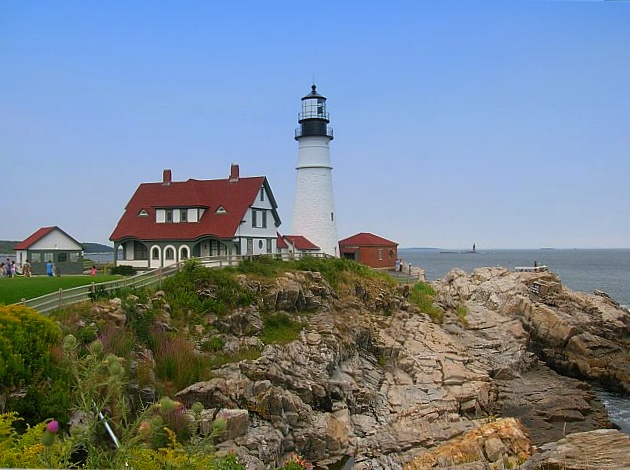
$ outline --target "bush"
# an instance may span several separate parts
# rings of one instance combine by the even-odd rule
[[[133,267],[129,265],[118,265],[110,268],[110,274],[114,275],[118,275],[131,276],[135,274],[135,271]]]
[[[5,392],[12,388],[24,388],[28,394],[32,387],[36,388],[42,383],[57,375],[50,349],[59,342],[61,335],[59,328],[54,322],[35,311],[27,307],[19,305],[8,306],[0,305],[0,393]]]
[[[166,300],[172,306],[174,316],[178,312],[182,312],[205,315],[209,313],[221,315],[230,309],[251,305],[255,300],[254,295],[239,284],[235,278],[235,271],[230,269],[210,269],[202,266],[197,262],[191,259],[181,271],[163,282],[163,289],[167,294]]]

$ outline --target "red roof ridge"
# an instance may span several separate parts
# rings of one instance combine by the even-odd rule
[[[398,243],[384,238],[369,232],[361,232],[354,235],[339,241],[339,245],[398,245]]]

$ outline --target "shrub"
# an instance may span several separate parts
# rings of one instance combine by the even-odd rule
[[[133,267],[129,265],[118,265],[110,268],[110,274],[114,275],[118,275],[131,276],[135,274],[135,271]]]
[[[163,290],[168,293],[166,299],[172,308],[174,317],[178,312],[192,313],[198,315],[210,313],[223,314],[230,309],[251,305],[255,300],[253,294],[242,287],[235,279],[235,271],[230,269],[212,269],[201,266],[198,262],[192,260],[187,263],[181,271],[163,282]]]
[[[428,284],[420,281],[413,285],[409,298],[410,302],[416,305],[422,312],[427,314],[435,323],[442,323],[443,319],[443,311],[438,307],[433,304],[433,300],[435,293],[434,289]]]
[[[53,321],[22,305],[0,306],[0,394],[16,388],[22,389],[28,400],[9,400],[8,408],[14,410],[20,407],[26,422],[30,423],[41,419],[41,409],[56,409],[66,404],[67,394],[57,389],[51,394],[52,388],[46,384],[59,376],[52,353],[52,347],[59,342],[61,335],[59,328]]]
[[[157,346],[154,352],[154,356],[156,363],[155,370],[156,376],[164,383],[164,392],[167,394],[174,393],[200,380],[203,362],[203,358],[196,352],[192,344],[184,338],[176,336],[172,337],[165,333],[161,332],[153,332]]]

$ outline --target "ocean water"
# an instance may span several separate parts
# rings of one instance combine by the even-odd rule
[[[521,266],[533,266],[535,261],[540,265],[546,265],[550,270],[559,276],[563,285],[575,291],[591,293],[596,289],[604,291],[622,305],[630,308],[630,249],[575,249],[505,250],[479,250],[475,253],[454,251],[445,252],[437,249],[398,249],[398,255],[408,262],[423,269],[428,282],[442,277],[455,268],[460,268],[470,274],[477,267],[501,266],[510,269]],[[618,425],[623,432],[630,435],[630,397],[609,392],[600,388],[594,388],[595,393],[606,407],[612,421]]]
[[[488,250],[478,249],[476,253],[452,251],[445,252],[435,249],[410,249],[398,249],[398,254],[406,261],[425,270],[426,280],[431,281],[442,277],[454,268],[460,268],[469,273],[477,267],[501,266],[510,269],[520,266],[533,266],[535,261],[540,265],[546,265],[550,270],[559,276],[563,284],[573,290],[590,293],[597,289],[606,292],[621,304],[630,306],[630,249],[551,249],[529,250]]]

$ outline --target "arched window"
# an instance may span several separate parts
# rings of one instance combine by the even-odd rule
[[[180,259],[183,260],[188,259],[189,257],[189,252],[188,247],[185,247],[185,246],[181,248],[180,253]]]
[[[172,247],[168,247],[165,251],[165,259],[168,260],[174,260],[175,254],[175,252],[173,248]]]
[[[158,247],[154,247],[152,250],[152,259],[156,260],[159,259],[160,255],[159,249]]]

